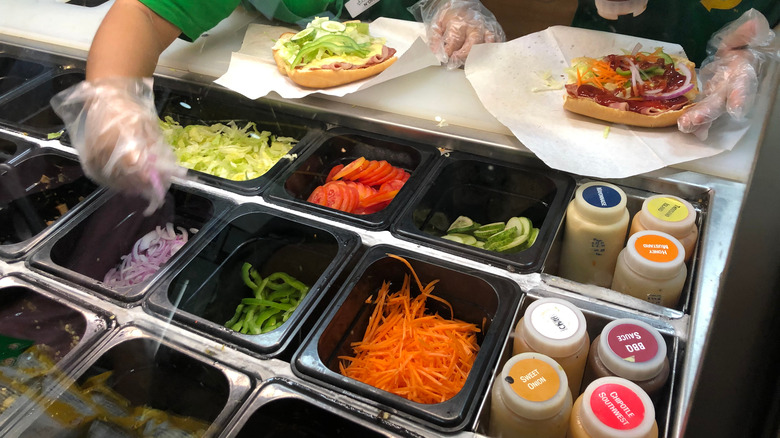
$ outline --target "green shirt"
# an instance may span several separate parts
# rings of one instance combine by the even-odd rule
[[[706,45],[712,34],[728,23],[739,18],[750,8],[754,8],[766,16],[771,26],[775,26],[780,18],[780,1],[776,0],[648,0],[646,11],[636,17],[629,15],[620,16],[617,20],[607,20],[598,15],[594,0],[580,0],[572,25],[575,26],[624,34],[680,44],[684,49],[689,59],[700,65],[706,56]]]
[[[195,40],[203,33],[212,28],[229,15],[243,1],[246,7],[254,7],[268,17],[291,23],[296,23],[304,27],[307,22],[317,15],[329,16],[344,20],[356,19],[369,20],[384,16],[385,17],[414,20],[413,16],[406,8],[414,4],[418,0],[381,0],[356,17],[350,17],[343,4],[344,0],[153,0],[138,0],[153,11],[179,28],[185,36],[191,40]]]

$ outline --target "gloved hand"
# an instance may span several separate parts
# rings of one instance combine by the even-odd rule
[[[470,50],[474,44],[506,41],[506,37],[504,32],[493,13],[483,6],[479,0],[421,0],[409,9],[417,19],[425,24],[428,43],[434,53],[440,61],[446,64],[447,68],[454,69],[463,66]]]
[[[185,177],[186,169],[177,165],[173,149],[164,142],[158,123],[158,117],[154,107],[152,78],[134,78],[112,77],[91,82],[85,81],[67,89],[54,96],[51,101],[54,110],[65,123],[67,131],[78,154],[85,174],[99,184],[130,194],[139,195],[149,200],[149,204],[143,215],[149,215],[162,205],[173,177]]]
[[[738,121],[744,120],[756,97],[758,85],[759,71],[764,58],[768,56],[778,57],[777,49],[772,47],[774,36],[765,17],[758,11],[751,9],[739,18],[714,34],[708,43],[709,58],[705,59],[699,71],[699,76],[703,84],[702,93],[699,101],[678,119],[678,129],[685,133],[693,133],[702,140],[706,140],[711,124],[724,113],[728,113],[732,118]]]

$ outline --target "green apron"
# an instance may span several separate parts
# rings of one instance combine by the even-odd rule
[[[621,16],[616,20],[607,20],[598,15],[594,0],[580,0],[572,25],[574,26],[619,33],[680,44],[689,58],[699,66],[706,56],[706,45],[711,35],[728,23],[737,19],[749,9],[754,8],[766,16],[771,26],[776,25],[780,19],[780,1],[776,0],[648,0],[647,9],[640,16],[627,15]]]
[[[302,28],[316,16],[327,16],[333,19],[346,20],[358,19],[368,21],[381,17],[386,17],[410,20],[414,20],[414,16],[406,9],[418,0],[381,0],[367,9],[356,17],[351,17],[344,6],[345,0],[245,0],[245,3],[249,3],[252,7],[268,17],[288,23],[297,24]]]

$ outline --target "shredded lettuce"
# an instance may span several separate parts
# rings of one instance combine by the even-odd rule
[[[242,181],[255,179],[266,173],[282,158],[290,158],[287,154],[298,140],[290,137],[277,137],[266,131],[258,131],[255,124],[250,122],[240,129],[232,120],[226,124],[218,123],[210,126],[204,125],[194,125],[182,126],[167,115],[164,120],[159,120],[165,141],[174,148],[180,166],[234,181]]]

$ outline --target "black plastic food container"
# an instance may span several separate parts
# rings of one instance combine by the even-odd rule
[[[35,146],[34,144],[12,136],[0,133],[0,164],[4,163],[10,160],[14,157],[21,154]]]
[[[426,245],[500,267],[512,266],[517,272],[526,273],[540,271],[561,225],[565,210],[574,190],[575,182],[570,176],[557,171],[497,161],[468,154],[452,153],[434,172],[428,188],[411,201],[393,228],[393,232],[404,238],[423,241]],[[526,216],[539,231],[536,241],[529,249],[514,253],[499,253],[443,239],[448,227],[458,216],[465,216],[482,225],[495,222],[505,222],[512,217]]]
[[[78,161],[63,153],[52,149],[35,149],[4,164],[0,164],[0,256],[7,258],[17,258],[28,252],[31,248],[53,232],[60,224],[74,217],[88,201],[100,193],[97,186],[84,175]]]
[[[168,319],[172,316],[191,329],[206,332],[226,342],[243,346],[266,356],[278,356],[293,341],[302,338],[300,331],[305,322],[313,316],[317,304],[326,297],[336,276],[340,273],[359,244],[359,238],[355,234],[253,204],[244,204],[226,216],[208,237],[200,242],[198,252],[168,281],[164,281],[149,299],[150,309]],[[284,272],[309,287],[307,294],[285,323],[271,331],[259,334],[243,334],[226,327],[225,323],[233,317],[243,298],[254,298],[252,289],[245,284],[242,278],[242,265],[249,262],[264,279],[272,273]]]
[[[74,436],[128,436],[128,428],[136,425],[136,421],[153,418],[150,424],[167,423],[167,427],[154,429],[158,434],[162,428],[174,436],[195,436],[174,431],[186,430],[188,426],[182,426],[171,418],[186,419],[199,422],[196,430],[205,432],[214,421],[218,419],[231,400],[231,385],[223,370],[151,338],[136,338],[122,341],[101,354],[93,364],[71,385],[64,389],[65,394],[58,397],[59,402],[70,409],[62,409],[58,404],[42,413],[37,408],[30,416],[37,414],[34,421],[18,435],[23,437],[46,436],[55,432],[60,433],[84,431]],[[73,414],[53,420],[50,415],[65,411]],[[97,406],[108,411],[108,415],[95,413]],[[81,400],[96,400],[92,404]],[[145,415],[141,409],[147,409]]]
[[[298,141],[287,154],[294,156],[303,152],[312,140],[320,135],[324,127],[320,122],[294,115],[270,101],[258,100],[250,100],[238,95],[213,88],[193,87],[182,89],[181,85],[159,80],[155,89],[155,96],[159,117],[163,120],[167,115],[182,126],[195,125],[212,125],[218,123],[227,124],[233,120],[238,128],[243,128],[250,122],[255,123],[257,131],[267,131],[276,137],[292,137]],[[290,163],[290,159],[282,158],[266,173],[256,178],[245,181],[236,181],[193,170],[188,171],[205,183],[244,194],[257,194],[282,170]]]
[[[521,292],[517,284],[506,279],[390,246],[380,245],[369,250],[349,277],[318,325],[293,357],[292,368],[297,375],[330,386],[359,398],[392,414],[404,416],[440,431],[451,432],[464,429],[474,420],[476,410],[485,394],[492,370],[509,329]],[[475,324],[482,329],[478,336],[480,349],[464,386],[455,396],[439,404],[417,403],[344,376],[339,371],[340,356],[353,356],[352,343],[362,339],[375,305],[368,298],[376,295],[384,281],[391,281],[391,294],[400,288],[405,274],[411,273],[401,261],[388,257],[388,253],[403,257],[409,261],[424,285],[438,278],[433,294],[448,301],[454,310],[454,318]],[[427,304],[428,310],[449,318],[449,308],[434,299],[428,299]],[[413,296],[418,294],[417,286],[412,286]]]
[[[0,52],[0,98],[9,93],[17,89],[26,83],[35,78],[50,70],[51,66],[36,62],[16,58]]]
[[[405,204],[425,178],[427,168],[436,150],[434,147],[404,141],[375,134],[336,129],[328,132],[319,144],[315,145],[293,163],[265,192],[264,197],[270,201],[309,211],[315,211],[320,214],[371,229],[381,229],[386,228],[401,206]],[[325,179],[332,168],[340,164],[346,165],[361,157],[370,160],[384,160],[396,167],[402,168],[410,174],[410,178],[389,205],[376,213],[364,215],[351,214],[308,202],[307,199],[316,187],[325,183]]]
[[[144,199],[117,194],[110,194],[102,198],[102,202],[82,214],[78,220],[63,229],[55,239],[45,245],[31,257],[33,267],[47,271],[120,301],[129,302],[140,299],[148,290],[150,284],[165,271],[172,261],[181,256],[199,235],[191,230],[201,231],[213,219],[223,214],[230,204],[226,201],[179,187],[173,187],[166,196],[165,204],[149,216],[141,214],[149,203]],[[103,283],[106,274],[121,261],[121,257],[130,253],[139,239],[159,226],[164,228],[168,222],[187,231],[188,241],[179,251],[154,274],[141,283],[126,287],[112,288]]]
[[[0,123],[16,130],[26,132],[36,137],[46,139],[48,135],[62,131],[65,123],[56,114],[50,104],[50,99],[60,92],[84,80],[85,76],[84,72],[79,70],[69,70],[64,72],[59,72],[47,80],[39,83],[23,93],[14,96],[3,102],[0,106]]]
[[[281,379],[272,379],[259,388],[258,394],[247,406],[245,415],[241,415],[236,425],[229,435],[238,438],[253,438],[261,436],[265,438],[311,438],[356,437],[366,438],[394,436],[416,436],[408,431],[376,418],[365,418],[355,415],[355,410],[337,401],[328,398],[299,384]]]

